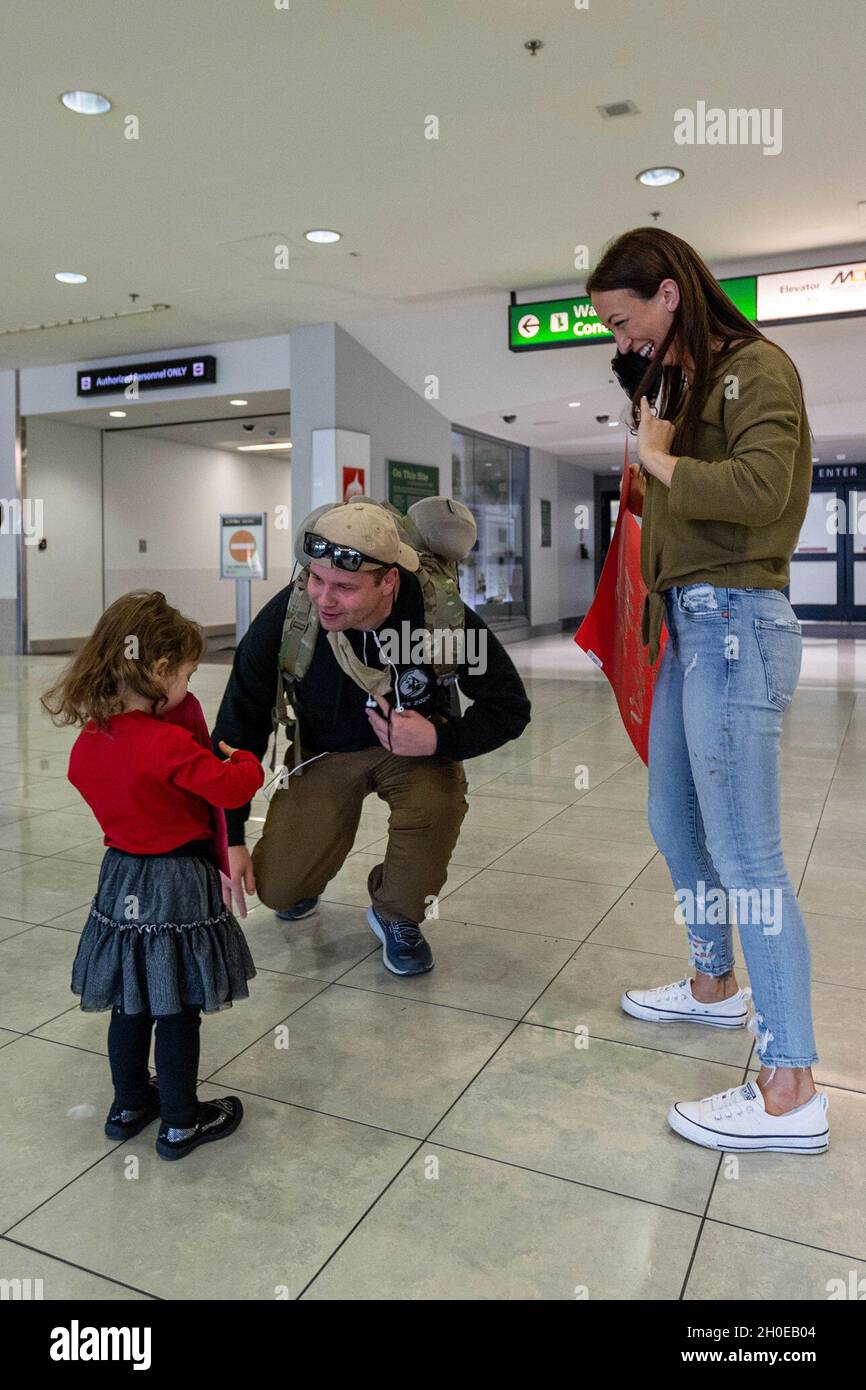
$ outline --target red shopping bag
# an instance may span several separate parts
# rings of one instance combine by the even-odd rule
[[[631,479],[626,442],[622,495],[616,524],[591,607],[574,637],[576,643],[603,672],[613,689],[624,725],[639,756],[647,764],[650,715],[654,685],[667,638],[666,629],[662,629],[657,662],[651,666],[647,663],[647,652],[641,641],[641,618],[646,590],[640,571],[640,526],[627,505]]]

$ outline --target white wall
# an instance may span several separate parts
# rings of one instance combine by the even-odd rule
[[[559,514],[557,457],[532,447],[529,456],[529,550],[530,622],[532,626],[558,621],[563,615],[560,609],[559,584]],[[551,502],[551,544],[549,548],[541,548],[541,498]]]
[[[143,393],[141,398],[151,403],[243,394],[253,389],[260,391],[289,389],[290,383],[290,337],[286,334],[253,339],[181,347],[149,352],[136,352],[50,366],[26,368],[21,371],[21,413],[27,416],[54,412],[91,409],[104,412],[114,402],[122,402],[122,397],[105,396],[89,399],[77,396],[77,370],[91,367],[96,371],[104,365],[125,365],[210,354],[217,357],[217,382],[201,384],[191,388],[170,387]]]
[[[163,590],[170,602],[206,626],[234,622],[234,583],[219,580],[219,512],[267,510],[268,514],[268,580],[252,583],[252,615],[290,579],[292,567],[291,468],[287,461],[252,457],[130,433],[106,434],[104,450],[106,603],[135,588],[145,587]],[[277,506],[288,508],[289,526],[278,530],[274,525]],[[147,553],[139,554],[139,538],[147,540]]]
[[[19,549],[30,550],[31,546],[24,546],[20,532],[16,533],[15,510],[6,504],[18,501],[16,421],[16,374],[12,370],[0,372],[0,497],[3,509],[2,526],[0,533],[0,653],[15,653],[18,648],[18,579]],[[17,516],[25,517],[22,510]]]
[[[28,634],[30,641],[88,635],[102,611],[102,544],[100,462],[100,431],[36,417],[26,421],[27,464],[26,469],[26,495],[42,501],[45,550],[26,545]]]
[[[171,602],[207,627],[234,624],[234,583],[219,580],[218,513],[239,510],[268,511],[268,580],[252,583],[252,614],[290,580],[292,567],[291,468],[287,462],[198,447],[136,433],[105,433],[103,466],[106,605],[128,590],[142,587],[163,590]],[[27,547],[29,640],[81,639],[91,632],[103,608],[102,491],[100,484],[100,431],[34,417],[27,420],[28,496],[42,497],[46,550]],[[277,530],[275,525],[277,506],[287,508],[288,527]],[[147,553],[139,554],[138,539],[147,540]]]
[[[558,585],[560,616],[566,618],[584,615],[588,611],[594,592],[594,562],[595,548],[594,525],[594,484],[592,471],[566,460],[558,459],[558,514],[554,519],[554,526],[559,535],[559,560]],[[574,525],[576,506],[586,507],[587,527],[579,532]],[[580,559],[580,542],[586,545],[589,555],[588,559]]]
[[[294,502],[299,520],[312,509],[312,430],[338,428],[367,434],[370,438],[371,477],[367,484],[371,496],[384,500],[387,494],[386,460],[438,466],[440,493],[451,495],[451,427],[450,420],[379,361],[335,323],[309,325],[292,332],[292,419]]]
[[[441,495],[451,496],[451,422],[432,404],[410,387],[345,331],[336,324],[336,426],[368,433],[371,438],[372,495],[383,500],[387,498],[386,460],[435,466],[439,467],[439,490]]]

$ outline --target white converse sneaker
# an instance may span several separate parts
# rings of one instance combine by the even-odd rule
[[[664,986],[628,990],[621,996],[621,1007],[628,1014],[638,1019],[663,1023],[676,1022],[690,1022],[725,1028],[741,1027],[746,1023],[748,1001],[751,997],[750,989],[741,989],[725,1000],[715,1003],[703,1003],[693,996],[690,979],[684,979]]]
[[[697,1101],[675,1103],[668,1114],[668,1124],[681,1136],[704,1147],[727,1152],[750,1151],[805,1153],[822,1153],[829,1148],[828,1099],[825,1093],[818,1093],[796,1110],[777,1116],[766,1112],[763,1096],[756,1082],[749,1081],[743,1085]]]

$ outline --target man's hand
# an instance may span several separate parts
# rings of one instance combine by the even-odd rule
[[[366,712],[372,727],[383,747],[400,756],[430,756],[435,754],[438,738],[435,725],[416,711],[390,711],[390,723],[386,717],[389,712],[388,702],[382,696],[375,696],[378,709],[368,708]]]
[[[247,918],[247,908],[243,890],[253,895],[256,890],[251,856],[245,845],[228,846],[228,854],[230,870],[230,879],[221,873],[224,905],[231,911],[237,910],[237,914],[242,918]]]

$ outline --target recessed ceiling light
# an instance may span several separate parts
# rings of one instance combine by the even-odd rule
[[[342,234],[334,230],[326,229],[315,229],[305,232],[305,238],[309,241],[319,244],[327,244],[336,242],[341,239]]]
[[[612,421],[608,421],[608,427],[616,427],[620,423],[617,419]]]
[[[109,415],[114,418],[126,418],[127,412],[120,410],[109,410]]]
[[[821,459],[817,456],[813,456],[812,461],[814,463],[819,463]]]
[[[684,178],[684,171],[678,168],[661,166],[649,168],[640,172],[636,177],[643,185],[655,187],[671,184]]]
[[[59,272],[55,274],[55,279],[61,283],[70,284],[81,284],[87,282],[87,276],[83,274],[75,272]]]
[[[65,107],[77,114],[92,115],[102,114],[111,109],[112,103],[102,94],[89,91],[68,91],[61,95],[60,100]]]
[[[579,407],[581,403],[577,401],[567,403],[569,404],[569,408]]]
[[[845,461],[847,457],[846,453],[836,454],[836,461]]]
[[[238,398],[230,400],[229,404],[238,407],[242,407],[248,405],[248,400]]]
[[[293,444],[289,441],[276,442],[237,446],[237,451],[250,452],[257,451],[255,452],[291,449]]]

